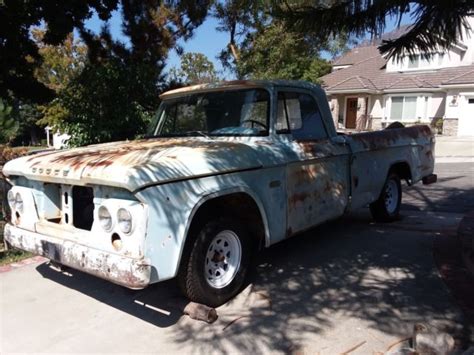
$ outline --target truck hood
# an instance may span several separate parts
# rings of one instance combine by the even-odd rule
[[[203,138],[161,138],[124,142],[119,142],[96,145],[61,151],[47,151],[9,161],[2,170],[5,176],[23,176],[30,179],[43,181],[77,185],[97,184],[124,188],[132,192],[150,185],[191,178],[259,168],[262,164],[253,145],[234,141],[210,140]]]

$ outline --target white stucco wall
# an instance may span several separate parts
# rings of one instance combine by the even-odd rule
[[[429,101],[428,117],[431,118],[439,117],[443,117],[445,112],[445,93],[433,93],[431,97],[430,103]]]
[[[467,103],[468,98],[474,97],[474,89],[470,90],[472,91],[468,91],[452,90],[448,91],[446,100],[445,105],[445,118],[460,118],[464,112],[462,111]],[[474,116],[474,112],[472,112],[473,118]]]
[[[370,95],[370,100],[369,115],[370,115],[375,118],[379,118],[383,117],[383,96],[381,95],[372,95],[371,97]]]
[[[459,111],[460,103],[459,94],[459,90],[449,90],[447,93],[445,104],[445,115],[443,115],[447,118],[459,118]]]
[[[457,130],[454,134],[461,136],[474,136],[474,104],[468,104],[469,99],[474,99],[474,88],[472,89],[464,89],[450,90],[448,91],[445,103],[445,120],[452,121],[453,119],[457,121]]]
[[[463,30],[463,39],[462,43],[468,47],[467,51],[464,55],[463,61],[469,64],[470,63],[474,63],[474,16],[473,18],[472,16],[468,18],[469,26],[470,24],[471,30],[469,31]]]
[[[474,63],[474,16],[472,16],[467,19],[472,30],[463,29],[463,33],[462,40],[458,39],[460,44],[467,47],[467,49],[460,48],[455,46],[448,51],[444,51],[444,55],[441,61],[436,54],[428,66],[410,69],[408,66],[409,58],[405,57],[400,61],[392,59],[387,62],[386,70],[387,72],[406,71],[417,71],[425,69],[436,69],[444,67],[454,67],[466,65],[470,65]],[[417,51],[415,52],[419,53],[421,52]]]

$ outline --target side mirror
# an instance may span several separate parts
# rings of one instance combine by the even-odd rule
[[[331,138],[331,142],[335,144],[345,145],[346,143],[346,137],[341,135],[339,135]]]

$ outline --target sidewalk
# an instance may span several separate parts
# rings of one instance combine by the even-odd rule
[[[474,137],[455,137],[437,136],[436,139],[435,156],[436,154],[436,162],[441,163],[451,163],[474,162]]]

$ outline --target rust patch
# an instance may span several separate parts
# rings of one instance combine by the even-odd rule
[[[140,140],[129,142],[121,142],[80,148],[63,152],[51,152],[47,155],[41,155],[33,156],[26,161],[31,163],[29,167],[33,169],[40,165],[48,166],[58,164],[67,166],[74,170],[82,169],[86,166],[93,169],[107,167],[113,165],[128,165],[137,163],[144,163],[151,158],[169,148],[187,148],[202,149],[210,153],[224,149],[232,151],[241,145],[236,142],[206,142],[186,137],[182,138],[159,138]],[[164,156],[171,159],[176,158],[176,155]],[[39,168],[40,174],[45,169]]]
[[[317,174],[317,169],[313,166],[307,166],[307,167],[300,169],[297,170],[293,172],[292,173],[289,180],[291,181],[294,186],[298,186],[314,182],[316,178]]]
[[[416,139],[422,137],[431,137],[433,134],[429,126],[423,125],[418,125],[405,128],[399,128],[370,132],[359,133],[351,135],[351,139],[355,142],[360,142],[365,149],[373,150],[387,147],[404,138]]]
[[[289,206],[290,208],[294,208],[298,203],[302,203],[303,202],[307,199],[311,197],[311,194],[309,193],[296,193],[292,195],[291,195],[288,200]]]

